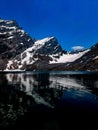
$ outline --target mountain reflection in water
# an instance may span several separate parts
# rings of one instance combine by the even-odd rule
[[[73,124],[73,128],[77,129],[82,128],[80,127],[87,128],[98,129],[98,121],[95,119],[98,115],[98,78],[97,74],[81,74],[75,75],[69,74],[54,74],[46,72],[42,73],[38,72],[40,73],[14,73],[0,74],[0,129],[3,128],[7,129],[30,128],[30,127],[35,130],[37,129],[40,130],[64,130],[68,127],[69,129],[71,126],[71,124]]]

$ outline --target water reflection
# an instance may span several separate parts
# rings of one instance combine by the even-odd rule
[[[6,74],[5,80],[7,80],[7,84],[9,85],[13,85],[14,90],[19,90],[17,91],[22,92],[29,96],[33,98],[34,101],[38,104],[43,104],[48,106],[52,108],[56,106],[59,100],[63,96],[64,92],[68,92],[72,93],[69,95],[72,97],[80,98],[78,97],[81,96],[84,98],[86,97],[89,98],[94,98],[96,95],[96,99],[97,99],[98,93],[98,79],[96,74],[86,74],[82,75],[80,74],[76,75],[64,74],[55,75],[47,72],[48,73],[25,73],[15,74],[9,73],[11,74]],[[88,97],[87,96],[88,94]]]
[[[72,77],[79,81],[79,82],[83,84],[84,87],[85,85],[86,90],[89,91],[96,96],[98,96],[98,74],[97,73],[95,74],[81,75],[75,75],[70,77]]]
[[[62,95],[63,90],[62,87],[56,88],[51,87],[49,79],[49,75],[48,73],[44,74],[33,74],[35,75],[27,74],[13,74],[11,73],[6,75],[2,74],[0,76],[0,128],[7,128],[10,126],[14,126],[18,119],[19,119],[31,110],[30,110],[32,107],[32,110],[36,111],[36,105],[42,104],[52,109],[55,107],[58,101]],[[42,112],[43,110],[43,108],[39,107],[38,111],[33,113],[33,118],[36,118],[35,116],[38,115],[40,108]],[[31,119],[33,120],[35,119]]]
[[[6,128],[9,126],[13,126],[13,124],[15,124],[17,120],[21,119],[24,115],[30,111],[33,111],[33,118],[36,117],[36,114],[43,111],[45,112],[47,108],[54,110],[56,110],[57,108],[57,114],[59,108],[61,109],[63,105],[63,114],[65,111],[71,110],[75,105],[82,106],[83,108],[83,104],[90,104],[89,107],[93,105],[94,107],[98,108],[98,81],[97,75],[93,74],[86,75],[80,74],[81,75],[59,74],[60,75],[52,74],[47,72],[45,73],[16,73],[0,74],[0,128]],[[44,111],[43,108],[39,107],[36,109],[35,105],[42,105],[46,106]],[[70,110],[69,108],[69,104],[71,104]],[[46,116],[45,118],[44,122],[46,120]],[[57,122],[54,123],[57,124]],[[68,106],[68,110],[67,109]]]
[[[35,75],[27,74],[7,74],[6,76],[8,83],[8,84],[12,84],[14,85],[14,89],[17,90],[17,89],[22,92],[25,92],[25,94],[31,96],[34,100],[35,102],[39,104],[40,103],[41,103],[50,107],[54,107],[55,103],[56,99],[57,100],[61,97],[62,93],[62,87],[60,86],[59,85],[59,89],[54,87],[53,86],[51,83],[51,81],[49,79],[49,73],[44,73],[46,74],[33,74]]]

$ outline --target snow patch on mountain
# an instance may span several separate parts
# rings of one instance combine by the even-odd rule
[[[98,59],[98,57],[97,55],[94,59],[94,60]]]
[[[69,54],[68,52],[68,54],[64,54],[61,56],[59,57],[61,58],[54,58],[53,55],[51,56],[53,60],[49,62],[51,63],[49,64],[56,63],[60,63],[73,62],[81,57],[90,50],[88,49],[89,50],[85,50],[85,51],[73,54]]]
[[[37,49],[41,48],[44,44],[54,38],[55,37],[47,37],[49,38],[45,38],[41,40],[37,40],[34,45],[36,45],[34,46],[38,48]]]

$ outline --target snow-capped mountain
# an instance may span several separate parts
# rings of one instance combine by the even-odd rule
[[[16,71],[19,70],[86,70],[84,69],[93,70],[98,69],[98,44],[97,44],[89,49],[82,51],[81,51],[74,53],[70,53],[64,50],[63,50],[58,41],[55,37],[48,37],[40,40],[36,40],[33,38],[32,38],[20,27],[19,26],[16,21],[12,20],[4,20],[0,19],[0,70],[7,70],[5,71],[12,70]]]
[[[26,32],[25,34],[25,31],[20,27],[19,26],[17,22],[13,20],[1,20],[0,18],[0,57],[3,58],[7,58],[9,59],[14,57],[19,54],[26,49],[31,45],[34,43],[34,39],[30,37]]]
[[[19,55],[13,59],[8,62],[7,66],[7,70],[21,69],[22,70],[48,70],[46,69],[50,70],[57,66],[58,65],[67,63],[71,62],[69,63],[73,62],[81,57],[90,50],[86,50],[82,52],[71,54],[63,50],[62,49],[60,45],[58,43],[56,38],[52,37],[47,37],[49,38],[45,38],[41,40],[36,41],[33,45],[34,46],[30,47],[23,52]]]
[[[72,63],[68,66],[67,65],[65,69],[71,70],[69,69],[78,70],[98,70],[98,43],[95,44],[95,45],[91,47],[87,53],[86,53],[81,57]]]
[[[30,47],[29,47],[19,55],[14,58],[15,59],[9,60],[9,61],[7,65],[7,69],[9,70],[10,69],[25,69],[29,67],[33,70],[33,67],[36,66],[37,66],[37,67],[41,65],[37,65],[39,64],[43,63],[45,64],[49,64],[51,61],[56,60],[56,59],[61,57],[62,55],[68,53],[62,49],[57,40],[55,37],[50,37],[46,38],[43,38],[45,39],[35,41],[33,45]],[[38,64],[36,65],[35,65],[36,63]]]
[[[7,65],[7,69],[10,70],[8,69],[15,70],[13,69],[29,70],[45,70],[54,68],[51,66],[54,66],[58,64],[63,63],[72,62],[78,59],[82,56],[89,51],[90,50],[88,50],[74,54],[70,54],[63,50],[62,49],[60,45],[58,43],[57,39],[54,37],[47,37],[49,38],[45,38],[41,40],[36,41],[33,45],[33,46],[30,47],[23,52],[12,60],[9,61]]]
[[[1,70],[5,69],[7,64],[10,59],[12,59],[18,55],[25,50],[34,43],[35,39],[31,38],[21,27],[19,27],[18,23],[14,20],[4,20],[0,19],[0,69],[1,67],[0,71]]]

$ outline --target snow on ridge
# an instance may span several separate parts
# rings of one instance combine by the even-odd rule
[[[92,59],[94,60],[98,59],[98,57],[97,55],[95,58]]]
[[[26,32],[22,29],[18,29],[17,32],[21,32],[23,34]]]
[[[0,19],[0,22],[7,22],[5,23],[10,24],[14,22],[11,20],[4,20]]]
[[[33,48],[35,45],[35,48],[39,49],[40,48],[47,42],[54,38],[55,37],[49,37],[47,38],[43,38],[45,39],[38,40],[34,43]]]
[[[37,40],[33,45],[34,46],[30,47],[26,50],[25,51],[25,52],[29,52],[33,50],[35,51],[41,48],[45,43],[54,38],[55,37],[47,37],[49,38],[45,38],[41,40]]]
[[[13,21],[7,21],[7,24],[9,24],[13,23]]]
[[[4,20],[0,19],[0,22],[4,22]]]
[[[64,54],[61,56],[59,57],[61,58],[57,58],[59,59],[52,57],[54,56],[51,56],[53,60],[54,61],[50,61],[50,64],[55,63],[62,63],[73,62],[81,57],[90,50],[88,48],[88,50],[74,54]]]
[[[6,32],[0,32],[0,35],[6,35],[8,33]]]
[[[12,36],[8,37],[8,39],[13,39],[14,37],[15,36]]]
[[[43,43],[47,42],[55,37],[49,37],[39,40],[37,40],[36,43]]]
[[[0,25],[0,27],[8,29],[16,29],[16,27],[15,26],[11,27],[2,25],[1,27]]]

